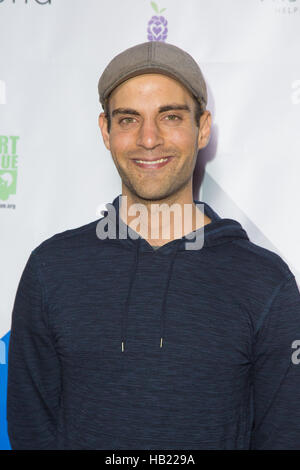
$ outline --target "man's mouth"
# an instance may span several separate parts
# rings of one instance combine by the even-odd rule
[[[173,156],[170,156],[166,157],[154,160],[149,160],[135,159],[133,160],[136,165],[142,168],[151,169],[156,169],[166,165],[172,158],[175,158]]]

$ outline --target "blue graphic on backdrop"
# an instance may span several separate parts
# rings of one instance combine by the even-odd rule
[[[11,450],[9,439],[7,433],[6,409],[7,387],[7,368],[8,352],[10,332],[8,332],[0,341],[0,450]]]

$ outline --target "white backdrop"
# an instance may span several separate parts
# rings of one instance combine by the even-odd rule
[[[147,0],[0,0],[0,258],[1,268],[0,339],[9,332],[13,302],[20,276],[32,249],[55,233],[80,226],[99,218],[97,207],[121,194],[121,182],[110,155],[103,143],[97,120],[102,109],[98,101],[97,83],[101,73],[113,56],[131,46],[149,40],[163,40],[181,47],[192,55],[199,64],[207,81],[209,96],[208,106],[213,116],[212,136],[208,148],[200,152],[194,178],[195,197],[207,202],[221,215],[239,220],[247,231],[251,241],[278,253],[288,264],[300,283],[299,213],[300,137],[300,0],[158,0],[154,3]],[[159,25],[148,23],[153,16],[161,17]],[[165,39],[159,36],[159,29],[165,30]]]

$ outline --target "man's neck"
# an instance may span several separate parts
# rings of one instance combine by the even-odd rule
[[[151,245],[161,246],[171,241],[184,236],[210,223],[211,219],[205,215],[201,209],[196,206],[192,198],[184,200],[178,198],[156,201],[143,200],[127,196],[127,199],[123,197],[120,209],[120,216],[123,221],[146,240]],[[134,209],[133,204],[137,204]],[[130,214],[130,207],[132,211]]]

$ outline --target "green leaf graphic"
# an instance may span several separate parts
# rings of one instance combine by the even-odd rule
[[[159,11],[158,7],[156,3],[152,1],[151,4],[156,13],[159,13]]]
[[[161,13],[166,10],[166,8],[162,8],[164,9],[160,10],[160,14]]]

